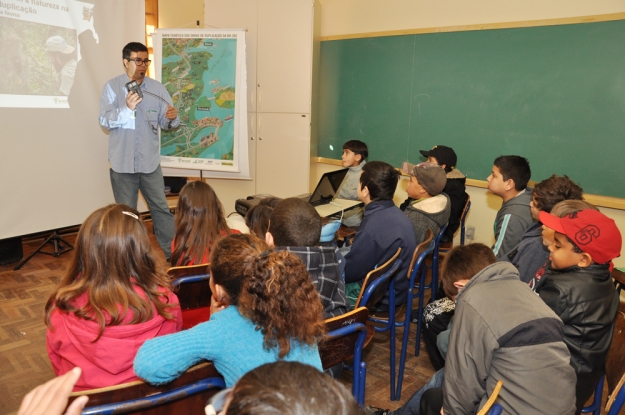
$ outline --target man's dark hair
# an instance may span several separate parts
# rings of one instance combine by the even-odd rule
[[[314,207],[304,200],[297,198],[288,198],[283,200],[274,208],[270,217],[268,231],[273,237],[275,246],[315,246],[319,245],[321,230],[321,219]]]
[[[566,175],[562,176],[552,175],[551,177],[538,183],[534,188],[533,193],[535,200],[536,208],[543,211],[550,213],[554,206],[558,203],[564,200],[583,200],[583,192],[582,188],[571,180]]]
[[[379,161],[373,161],[363,165],[362,172],[360,179],[361,188],[367,187],[368,188],[371,201],[384,200],[392,200],[395,192],[400,174],[394,167],[387,163]]]
[[[515,190],[520,191],[524,190],[527,186],[527,184],[531,176],[531,172],[529,162],[526,158],[519,156],[509,155],[507,156],[501,156],[495,159],[494,165],[499,168],[505,182],[506,180],[513,179],[515,186]]]
[[[441,279],[445,293],[449,296],[456,296],[459,290],[453,284],[460,280],[470,279],[486,267],[498,261],[497,260],[491,248],[481,243],[473,243],[464,246],[460,245],[456,246],[446,255],[441,268]]]
[[[148,52],[148,50],[146,46],[141,43],[137,42],[130,42],[124,47],[122,52],[123,58],[129,60],[130,58],[131,52]]]
[[[368,149],[367,145],[363,142],[358,140],[349,140],[343,144],[343,150],[348,150],[352,151],[355,155],[361,155],[361,164],[368,156]]]

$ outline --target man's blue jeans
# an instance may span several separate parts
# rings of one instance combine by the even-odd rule
[[[138,190],[140,190],[148,205],[152,217],[155,236],[165,255],[168,260],[171,255],[171,246],[174,235],[174,218],[168,206],[164,191],[164,181],[160,165],[153,173],[118,173],[110,169],[110,176],[115,202],[125,204],[135,209],[137,208]]]
[[[434,374],[430,380],[418,391],[410,397],[408,401],[401,407],[395,411],[388,414],[401,415],[420,415],[420,404],[422,396],[427,390],[434,388],[440,388],[443,386],[444,376],[444,367]]]

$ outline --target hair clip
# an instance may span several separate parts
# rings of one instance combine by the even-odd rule
[[[126,211],[122,211],[122,213],[126,215],[134,218],[135,219],[139,220],[139,217],[135,214],[131,212]]]

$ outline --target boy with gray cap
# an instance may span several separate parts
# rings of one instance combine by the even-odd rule
[[[410,198],[415,200],[404,208],[404,212],[413,224],[416,240],[418,244],[424,241],[427,230],[431,228],[435,238],[439,231],[449,220],[451,207],[449,198],[446,194],[442,192],[446,184],[447,178],[444,170],[438,165],[426,162],[415,165],[405,162],[403,162],[402,171],[410,176],[410,180],[406,190]]]

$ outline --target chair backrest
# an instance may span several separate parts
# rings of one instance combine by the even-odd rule
[[[471,205],[470,196],[469,194],[465,192],[465,194],[466,198],[464,207],[460,217],[461,239],[461,245],[464,245],[465,235],[465,220],[469,210],[470,210]]]
[[[201,264],[199,265],[172,267],[167,270],[167,274],[171,281],[180,302],[181,308],[183,310],[193,309],[203,307],[210,306],[211,295],[212,295],[209,284],[209,264]]]
[[[608,392],[609,398],[606,404],[606,411],[612,414],[611,407],[617,399],[617,395],[621,395],[625,394],[625,390],[623,386],[625,383],[625,314],[619,310],[616,317],[612,341],[606,357],[605,366],[606,378],[608,386]],[[618,413],[621,409],[616,407],[614,413]],[[623,395],[620,400],[620,406],[623,402]]]
[[[368,305],[372,306],[376,304],[385,297],[388,290],[391,279],[402,263],[399,257],[402,248],[398,248],[397,252],[385,263],[382,265],[369,272],[363,281],[361,289],[355,308]]]
[[[428,229],[425,236],[425,240],[420,244],[416,247],[408,269],[407,278],[410,279],[412,275],[415,270],[415,266],[419,267],[421,263],[417,264],[417,261],[420,255],[431,248],[433,249],[432,243],[433,233],[431,229]]]
[[[153,386],[141,381],[135,381],[114,386],[71,393],[69,402],[82,395],[89,395],[89,400],[86,407],[83,411],[82,415],[101,414],[137,414],[156,415],[176,413],[195,414],[204,413],[204,407],[208,398],[225,387],[224,381],[211,362],[205,362],[189,369],[177,379],[165,385]]]
[[[476,414],[479,415],[486,415],[488,414],[490,409],[493,405],[498,396],[503,384],[503,381],[499,380],[495,386],[492,392],[487,401],[480,411]]]
[[[367,329],[368,309],[365,307],[359,307],[345,314],[325,320],[327,333],[324,339],[320,344],[319,349],[322,365],[324,370],[346,361],[351,360],[354,356],[359,337],[367,334]]]
[[[616,285],[617,290],[620,294],[621,289],[625,286],[625,272],[620,270],[616,268],[614,268],[611,273]]]

